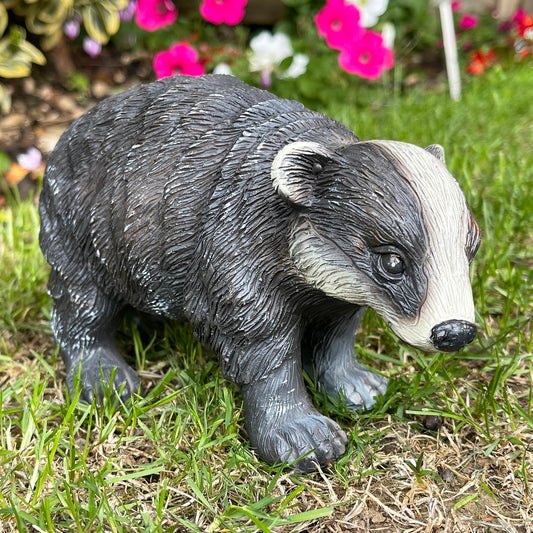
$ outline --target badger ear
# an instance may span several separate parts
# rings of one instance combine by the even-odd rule
[[[297,141],[287,145],[278,152],[272,163],[271,172],[272,183],[276,191],[287,203],[301,207],[308,207],[312,205],[314,184],[316,175],[321,171],[324,164],[333,157],[329,149],[317,142],[305,141]]]
[[[443,163],[446,164],[445,159],[445,153],[444,149],[441,145],[437,144],[433,144],[428,146],[424,149],[427,151],[438,159]]]

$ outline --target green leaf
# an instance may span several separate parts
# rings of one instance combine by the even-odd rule
[[[24,40],[19,43],[18,52],[22,57],[27,58],[31,62],[40,65],[46,64],[46,59],[43,53],[36,47],[28,41]]]
[[[128,4],[128,0],[106,0],[106,3],[113,7],[116,11],[121,10],[126,8]]]
[[[83,7],[82,15],[84,26],[89,36],[96,41],[104,45],[108,40],[108,36],[103,22],[95,6],[91,5]]]
[[[82,12],[83,21],[88,34],[92,38],[96,41],[104,45],[108,42],[110,36],[118,31],[120,24],[120,20],[118,12],[110,2],[102,2],[99,4],[85,6]]]
[[[110,4],[107,2],[102,2],[96,6],[103,24],[108,36],[115,34],[118,30],[120,25],[120,19],[118,11]]]
[[[56,30],[45,35],[41,39],[40,44],[42,49],[46,51],[51,49],[55,47],[60,40],[63,34],[62,26],[55,29]]]
[[[0,151],[0,174],[8,170],[11,163],[10,159],[6,152],[2,151]],[[2,94],[3,89],[4,91],[4,86],[0,84],[0,100],[1,102]]]
[[[252,521],[258,529],[264,533],[271,533],[271,531],[267,524],[263,523],[248,507],[231,506],[228,510],[234,512],[236,511],[241,513]]]
[[[0,3],[0,36],[3,34],[7,26],[8,22],[8,18],[7,11],[4,6]]]
[[[480,493],[475,493],[467,496],[463,498],[453,506],[453,510],[457,510],[463,507],[472,501],[478,498],[479,494]]]
[[[15,58],[10,58],[6,63],[0,63],[0,77],[9,78],[18,78],[25,77],[29,75],[31,71],[31,64],[28,62],[21,59]]]
[[[64,0],[60,1],[52,0],[41,1],[33,7],[39,19],[47,24],[57,25],[58,23],[62,24],[66,18],[70,9],[73,7],[73,0]]]
[[[331,506],[329,507],[319,508],[314,510],[306,511],[292,515],[290,515],[283,519],[288,523],[293,524],[306,521],[316,520],[323,517],[331,515],[333,511],[333,507]]]
[[[58,17],[56,21],[49,21],[42,18],[40,9],[41,3],[31,9],[26,16],[26,26],[29,31],[37,35],[48,35],[57,31],[57,30],[62,28],[64,21],[64,17],[62,18]],[[66,16],[66,10],[63,16]]]

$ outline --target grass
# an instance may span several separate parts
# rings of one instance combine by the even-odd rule
[[[363,362],[391,376],[390,390],[371,413],[350,414],[340,405],[333,405],[311,388],[315,402],[343,425],[349,434],[348,452],[334,466],[314,474],[300,475],[258,462],[250,450],[243,429],[240,392],[221,377],[214,356],[195,342],[187,325],[159,324],[158,332],[132,318],[126,320],[119,342],[138,369],[149,395],[129,407],[119,406],[109,397],[101,407],[83,404],[65,391],[63,366],[53,345],[48,322],[51,303],[44,292],[48,271],[37,246],[38,222],[35,201],[10,199],[8,207],[0,211],[0,436],[0,531],[282,532],[303,531],[533,531],[533,367],[531,325],[533,284],[532,199],[533,195],[533,120],[530,109],[531,68],[517,67],[510,71],[496,70],[467,84],[462,102],[452,103],[444,93],[415,91],[402,95],[355,93],[323,110],[351,126],[362,138],[389,138],[425,145],[439,141],[446,149],[448,165],[461,183],[485,237],[472,270],[480,333],[476,342],[458,354],[424,354],[400,343],[372,312],[366,315],[357,344]],[[427,430],[427,414],[443,416],[443,426]],[[356,102],[373,98],[372,106],[360,107]]]

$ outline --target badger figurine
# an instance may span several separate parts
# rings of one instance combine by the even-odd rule
[[[302,472],[334,461],[345,451],[346,435],[337,423],[316,411],[307,394],[301,369],[310,370],[323,391],[355,410],[368,409],[387,388],[387,379],[357,363],[354,352],[355,334],[366,308],[371,306],[403,341],[423,350],[455,351],[476,338],[469,266],[480,243],[479,229],[458,185],[445,166],[442,147],[433,144],[424,149],[406,143],[380,140],[362,141],[341,123],[301,105],[249,86],[231,76],[214,75],[195,78],[176,76],[128,90],[105,100],[74,122],[65,132],[49,158],[40,199],[40,246],[51,268],[48,290],[54,301],[51,326],[66,366],[69,389],[78,378],[85,401],[102,395],[103,383],[110,380],[125,399],[139,392],[139,379],[120,354],[113,335],[124,308],[191,323],[198,340],[217,354],[224,377],[241,387],[246,430],[254,451],[268,463],[291,462]]]

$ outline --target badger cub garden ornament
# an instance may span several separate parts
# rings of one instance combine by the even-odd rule
[[[354,353],[355,331],[367,307],[373,307],[402,340],[422,350],[455,351],[474,339],[476,332],[469,266],[480,240],[478,227],[459,187],[445,166],[442,147],[435,145],[423,148],[395,141],[362,141],[337,121],[228,76],[174,77],[140,86],[103,101],[70,126],[49,158],[40,203],[41,226],[40,245],[51,267],[49,291],[54,300],[52,328],[66,366],[69,388],[79,374],[85,400],[102,393],[102,379],[113,379],[126,398],[138,392],[140,380],[118,351],[113,330],[127,305],[143,312],[191,322],[198,339],[217,354],[225,377],[239,385],[243,394],[245,425],[254,450],[268,463],[294,460],[302,472],[333,461],[345,451],[346,436],[337,423],[319,413],[308,398],[301,368],[311,368],[322,389],[335,398],[341,396],[352,410],[370,408],[379,394],[385,393],[388,380],[357,363]]]

